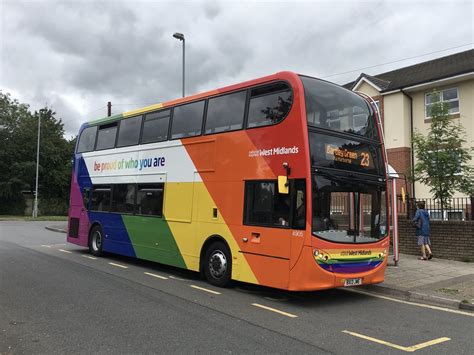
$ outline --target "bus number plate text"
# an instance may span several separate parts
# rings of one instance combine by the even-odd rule
[[[353,279],[346,279],[344,285],[345,286],[357,286],[362,284],[362,279],[360,278],[357,278]]]

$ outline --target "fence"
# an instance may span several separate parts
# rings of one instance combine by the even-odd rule
[[[407,199],[403,203],[401,195],[397,195],[397,200],[398,212],[400,217],[404,216],[408,219],[412,219],[416,211],[416,202],[425,201],[425,208],[430,215],[430,220],[448,221],[446,220],[457,221],[467,221],[474,220],[474,217],[472,207],[474,204],[474,197],[468,197],[452,198],[445,200],[443,204],[442,204],[440,199],[422,198],[415,199],[413,198]]]

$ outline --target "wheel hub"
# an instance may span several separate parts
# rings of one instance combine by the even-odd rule
[[[96,251],[100,250],[102,242],[102,240],[100,232],[96,232],[93,239],[93,246]]]
[[[209,265],[209,270],[211,274],[214,278],[220,278],[225,275],[227,268],[227,261],[226,257],[224,253],[220,251],[216,251],[211,255]]]

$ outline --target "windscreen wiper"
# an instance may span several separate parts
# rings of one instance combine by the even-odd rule
[[[363,182],[364,187],[368,184],[379,184],[386,181],[386,179],[379,176],[362,176],[358,174],[347,174],[347,172],[343,172],[339,171],[336,173],[326,171],[326,169],[322,170],[318,168],[313,168],[313,173],[322,176],[329,178],[335,181],[347,182],[348,181],[352,182],[355,180],[359,182]]]

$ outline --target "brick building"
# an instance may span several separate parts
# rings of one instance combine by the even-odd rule
[[[398,172],[402,174],[408,174],[411,168],[416,162],[413,155],[412,134],[415,130],[425,134],[429,128],[430,119],[426,109],[433,101],[433,90],[439,91],[441,100],[449,103],[452,118],[457,120],[465,129],[467,133],[467,142],[471,148],[474,140],[474,50],[466,51],[373,76],[363,73],[354,81],[343,86],[349,89],[365,93],[373,98],[379,106],[384,129],[385,141],[389,163]],[[411,183],[407,182],[408,195],[420,198],[426,198],[431,197],[428,187],[419,183]],[[405,181],[399,181],[398,189],[405,185]]]

